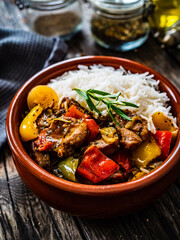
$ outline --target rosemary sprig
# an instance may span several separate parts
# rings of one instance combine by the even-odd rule
[[[131,121],[131,118],[128,117],[123,110],[118,107],[119,106],[128,106],[137,108],[139,107],[135,104],[128,102],[122,101],[118,101],[120,94],[120,93],[116,95],[115,94],[111,94],[103,91],[92,89],[86,90],[82,90],[77,88],[73,88],[81,97],[85,99],[91,111],[94,111],[101,115],[101,113],[97,108],[98,105],[102,102],[107,106],[108,112],[110,116],[114,122],[116,124],[120,127],[121,127],[117,121],[115,119],[113,115],[112,110],[118,114],[118,115],[127,120]],[[98,102],[95,105],[92,100],[92,99],[96,101]]]

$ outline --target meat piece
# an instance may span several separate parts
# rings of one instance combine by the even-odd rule
[[[31,147],[31,153],[32,157],[40,166],[44,168],[48,166],[50,166],[50,158],[48,153],[44,152],[39,152],[35,144],[35,142],[32,142]]]
[[[117,114],[115,115],[115,119],[123,129],[125,126],[129,121],[130,120],[127,120],[121,117]],[[136,115],[128,110],[126,110],[124,111],[126,115],[132,119],[132,117],[133,117]],[[119,127],[117,124],[116,128],[119,129]]]
[[[118,150],[119,146],[119,140],[117,132],[115,128],[113,127],[104,127],[99,130],[100,132],[99,136],[98,134],[95,141],[91,142],[90,141],[90,146],[92,145],[96,145],[105,155],[109,155],[113,153]]]
[[[50,125],[50,121],[51,121],[55,118],[57,118],[61,116],[64,112],[63,110],[59,110],[47,109],[47,110],[42,112],[42,113],[38,118],[36,122],[37,126],[40,130],[44,130],[43,129],[48,127]]]
[[[90,143],[88,147],[94,145],[96,145],[100,150],[101,151],[106,155],[109,155],[113,153],[118,150],[119,146],[119,141],[117,138],[114,142],[108,143],[110,142],[107,142],[101,138],[101,139],[95,141]]]
[[[128,149],[132,149],[134,148],[142,142],[142,140],[137,134],[132,131],[125,128],[121,128],[119,131],[119,132],[121,136],[121,142],[127,150]]]
[[[149,133],[147,125],[147,123],[144,119],[139,116],[133,116],[132,119],[132,121],[128,121],[128,122],[125,126],[125,128],[131,130],[136,133],[139,137],[141,137],[142,140],[144,140],[148,137]]]
[[[47,145],[46,142],[50,142],[53,143],[51,147],[50,151],[55,151],[58,155],[60,157],[70,156],[74,151],[74,148],[77,148],[81,146],[85,141],[89,133],[87,126],[82,119],[77,119],[64,117],[60,120],[55,120],[51,123],[50,127],[44,130],[40,133],[36,142],[36,143],[39,148],[37,149],[43,149],[43,146]],[[42,139],[41,134],[43,134],[43,138]],[[44,141],[44,137],[45,139],[47,141]],[[43,139],[43,142],[40,140]],[[49,143],[48,146],[50,145]]]
[[[105,116],[102,115],[100,116],[96,119],[96,121],[101,128],[108,127],[113,125],[113,122],[110,116],[111,115],[107,115]]]
[[[87,114],[91,116],[93,116],[87,111],[89,110],[87,110],[81,106],[78,102],[71,98],[65,97],[61,100],[60,107],[60,109],[65,109],[63,110],[67,111],[71,105],[77,106],[76,107],[77,109],[85,114]]]
[[[117,124],[115,125],[118,133],[120,137],[120,142],[124,145],[125,149],[132,149],[136,147],[137,146],[149,136],[149,132],[148,130],[147,123],[143,118],[128,111],[126,111],[126,113],[132,120],[133,121],[129,121],[125,119],[124,119],[118,115],[115,116],[115,120],[119,123],[121,127],[120,128]]]

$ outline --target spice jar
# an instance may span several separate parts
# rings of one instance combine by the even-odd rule
[[[147,11],[147,1],[143,0],[126,0],[122,1],[112,0],[89,0],[91,4],[92,8],[91,27],[91,31],[94,38],[97,43],[105,48],[109,48],[114,50],[125,51],[133,49],[138,47],[144,43],[148,37],[149,33],[149,25],[146,17],[144,16]]]
[[[40,34],[47,36],[59,35],[65,39],[69,39],[73,35],[81,29],[82,18],[81,11],[80,1],[76,0],[38,0],[16,0],[16,3],[20,8],[25,7],[25,17],[27,21],[27,25],[31,28],[30,29]],[[17,1],[22,4],[17,4]]]

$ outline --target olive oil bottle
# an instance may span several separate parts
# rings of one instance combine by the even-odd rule
[[[152,0],[152,1],[154,5],[154,9],[149,16],[148,20],[151,28],[152,32],[157,39],[166,46],[178,46],[180,43],[180,0]]]
[[[180,18],[180,0],[153,0],[154,5],[155,3],[155,7],[154,11],[149,18],[149,23],[150,21],[151,28],[162,30],[166,30],[165,29],[173,26]]]

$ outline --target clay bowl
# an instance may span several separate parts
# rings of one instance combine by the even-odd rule
[[[121,66],[133,72],[143,73],[148,71],[150,74],[154,74],[155,78],[160,80],[160,89],[168,94],[172,108],[173,115],[177,117],[178,124],[180,127],[180,92],[164,77],[150,68],[139,63],[124,59],[112,57],[98,56],[90,56],[69,60],[61,62],[39,72],[27,81],[16,94],[12,101],[8,111],[6,124],[8,141],[10,146],[15,164],[20,176],[29,189],[37,195],[41,199],[50,205],[62,211],[68,212],[73,215],[84,216],[91,218],[100,218],[115,217],[133,212],[146,206],[156,199],[175,181],[180,169],[180,163],[179,159],[180,151],[180,131],[175,144],[169,156],[160,167],[140,179],[131,182],[99,186],[80,184],[61,179],[49,173],[36,164],[28,155],[23,146],[19,135],[18,128],[21,118],[21,114],[26,110],[26,100],[28,92],[35,86],[41,84],[47,84],[52,79],[62,74],[67,71],[77,69],[78,64],[90,65],[95,64],[99,64],[117,67]]]

